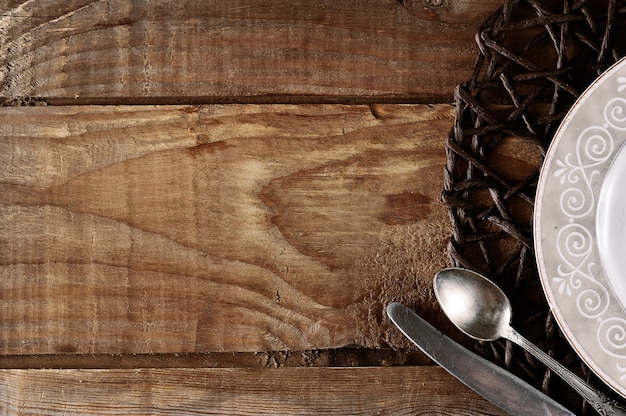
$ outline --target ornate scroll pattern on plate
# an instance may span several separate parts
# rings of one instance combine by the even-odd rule
[[[578,137],[575,152],[567,154],[565,158],[556,160],[557,168],[554,174],[560,178],[559,183],[567,186],[561,195],[560,202],[560,207],[563,213],[572,221],[589,215],[595,207],[596,199],[592,188],[594,181],[597,181],[601,173],[601,167],[608,163],[613,153],[613,139],[609,130],[600,126],[593,126],[584,130]]]
[[[587,228],[575,223],[570,223],[560,230],[557,237],[557,251],[561,261],[556,270],[557,276],[552,278],[558,288],[558,292],[569,297],[575,295],[578,313],[587,318],[598,318],[607,310],[610,300],[609,293],[603,285],[598,282],[594,276],[594,270],[597,265],[593,260],[592,253],[594,241],[593,236]]]
[[[561,261],[556,270],[557,276],[552,279],[557,284],[559,293],[569,296],[576,295],[576,304],[581,315],[587,318],[596,318],[606,311],[610,300],[609,291],[593,276],[597,265],[593,257],[594,241],[593,233],[585,226],[574,221],[586,217],[593,213],[596,206],[596,196],[592,185],[600,178],[602,169],[610,160],[613,153],[614,141],[610,131],[602,126],[592,126],[582,131],[577,138],[575,150],[556,162],[557,168],[554,173],[561,185],[565,186],[560,196],[559,205],[561,211],[569,223],[562,227],[557,235],[556,248]]]
[[[563,214],[564,221],[556,236],[556,250],[559,260],[552,280],[559,295],[575,299],[576,310],[582,318],[592,319],[597,323],[595,334],[599,347],[607,354],[621,360],[614,365],[620,374],[619,381],[626,381],[626,364],[622,360],[626,359],[626,319],[607,314],[612,298],[604,280],[597,279],[603,272],[599,259],[594,231],[595,220],[599,190],[598,183],[602,181],[603,176],[616,152],[616,142],[614,135],[616,131],[626,131],[626,99],[617,96],[606,103],[602,112],[604,120],[600,124],[591,126],[583,130],[578,136],[573,150],[556,160],[554,174],[562,188],[559,199],[559,212]],[[620,85],[617,90],[623,90],[624,85]]]
[[[607,123],[614,128],[620,130],[626,130],[626,99],[620,97],[616,97],[609,101],[605,107],[604,115]],[[621,88],[626,87],[626,83],[625,85],[621,85],[618,89]],[[626,78],[623,79],[626,81]]]
[[[603,350],[608,354],[614,357],[623,359],[626,355],[626,322],[623,318],[617,317],[609,317],[609,318],[602,320],[598,328],[598,340]],[[626,380],[626,365],[617,362],[616,365],[619,371],[623,373],[619,378],[622,381]]]

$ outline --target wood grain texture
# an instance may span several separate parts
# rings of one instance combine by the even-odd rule
[[[454,112],[451,106],[392,105],[380,106],[280,106],[230,105],[226,106],[136,107],[38,107],[0,109],[0,328],[0,354],[107,353],[166,353],[225,351],[305,350],[349,346],[374,347],[407,345],[384,317],[384,306],[391,300],[400,300],[423,311],[430,320],[440,319],[431,290],[432,275],[446,263],[445,248],[449,227],[445,209],[439,201],[444,155],[443,142]]]
[[[471,391],[438,367],[371,367],[365,368],[297,368],[265,370],[229,369],[109,370],[0,370],[0,413],[7,415],[139,414],[164,415],[199,414],[231,415],[236,414],[361,415],[382,414],[405,415],[504,415],[502,411]]]
[[[52,99],[79,99],[81,103],[103,102],[111,98],[123,98],[126,103],[137,97],[168,98],[187,103],[195,97],[207,100],[242,101],[254,97],[264,100],[282,100],[294,96],[304,99],[331,100],[339,98],[374,99],[393,98],[407,100],[451,99],[454,86],[470,78],[477,51],[474,35],[481,21],[501,6],[501,0],[428,2],[408,0],[290,1],[283,0],[221,1],[187,0],[181,1],[76,0],[16,1],[0,2],[0,67],[1,93],[4,97],[37,96]]]

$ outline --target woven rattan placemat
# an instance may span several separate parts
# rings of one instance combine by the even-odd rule
[[[597,76],[626,54],[626,2],[622,1],[505,1],[504,6],[483,23],[476,36],[480,51],[472,78],[455,89],[456,119],[447,141],[447,163],[442,199],[448,206],[454,229],[448,248],[451,265],[481,271],[503,288],[511,300],[514,308],[513,324],[520,332],[591,383],[608,391],[586,368],[563,337],[549,310],[538,276],[533,249],[532,220],[533,205],[541,163],[552,138],[564,116],[576,99]],[[580,414],[594,414],[593,410],[568,387],[522,350],[505,341],[477,343],[476,348],[481,354],[516,373]]]

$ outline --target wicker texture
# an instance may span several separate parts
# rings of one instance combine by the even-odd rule
[[[595,78],[626,53],[626,3],[617,1],[509,1],[482,25],[476,37],[480,52],[472,78],[456,88],[456,119],[447,142],[448,160],[442,199],[449,207],[453,230],[448,250],[452,265],[476,270],[485,274],[503,288],[512,301],[514,309],[514,325],[523,334],[594,385],[606,390],[589,372],[563,337],[549,311],[538,277],[533,249],[532,211],[541,161],[558,126],[576,99]],[[578,413],[589,414],[594,413],[581,399],[540,364],[506,341],[477,344],[477,349],[484,355],[525,378]]]

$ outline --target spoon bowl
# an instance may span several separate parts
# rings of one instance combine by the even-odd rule
[[[443,269],[435,275],[434,286],[435,295],[445,313],[455,326],[469,336],[482,341],[489,341],[501,338],[507,339],[525,349],[558,375],[591,404],[593,408],[601,414],[612,415],[626,415],[626,411],[616,402],[585,382],[558,362],[523,337],[511,327],[512,307],[507,297],[498,286],[480,274],[466,269],[456,268]]]
[[[485,341],[490,341],[506,336],[511,318],[511,306],[509,300],[495,284],[474,272],[462,269],[446,269],[437,274],[434,281],[435,294],[444,312],[455,325],[465,333],[474,338]]]

